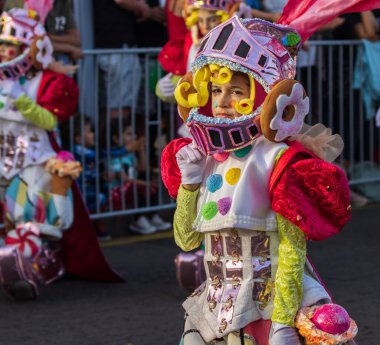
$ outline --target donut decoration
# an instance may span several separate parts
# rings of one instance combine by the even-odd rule
[[[355,321],[350,318],[348,313],[344,308],[336,304],[331,303],[323,305],[301,308],[298,312],[295,321],[295,325],[298,329],[300,334],[304,337],[305,345],[337,345],[344,344],[354,338],[358,331]]]
[[[290,137],[299,133],[303,126],[305,117],[309,111],[309,99],[306,95],[304,88],[298,81],[290,79],[284,79],[276,84],[268,94],[263,103],[260,117],[260,121],[262,132],[267,139],[274,142],[281,142]]]
[[[23,224],[19,226],[15,229],[8,232],[5,238],[5,244],[16,247],[21,254],[26,258],[31,258],[37,255],[41,251],[42,243],[41,239],[39,236],[40,232],[38,228],[35,224],[29,222]]]
[[[46,34],[41,36],[36,36],[32,43],[30,47],[31,55],[34,67],[39,70],[43,69],[47,69],[49,65],[53,60],[53,47],[49,38]]]
[[[45,170],[52,174],[57,174],[61,177],[68,176],[73,179],[77,179],[82,171],[82,168],[80,162],[76,161],[74,157],[71,152],[65,151],[60,151],[56,156],[49,159],[46,164]]]

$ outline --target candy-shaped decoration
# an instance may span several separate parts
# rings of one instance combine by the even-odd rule
[[[317,328],[325,332],[332,334],[337,334],[346,332],[350,326],[350,318],[347,312],[344,308],[339,305],[330,303],[320,306],[315,312],[311,320],[315,324]]]
[[[350,318],[346,310],[340,306],[335,304],[326,304],[321,306],[316,306],[301,308],[296,315],[295,325],[298,329],[300,334],[304,337],[304,345],[339,345],[344,344],[355,337],[358,331],[355,321]]]
[[[37,226],[32,223],[28,222],[19,226],[15,229],[8,232],[5,240],[5,244],[17,247],[19,251],[25,258],[29,258],[33,257],[38,254],[41,248],[42,244],[39,234],[40,232]]]
[[[275,85],[266,97],[262,106],[260,121],[261,129],[265,137],[269,140],[275,142],[280,142],[299,133],[304,123],[304,119],[309,111],[309,100],[301,84],[297,81],[289,79],[284,79]]]

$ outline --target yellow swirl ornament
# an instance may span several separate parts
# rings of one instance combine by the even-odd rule
[[[193,78],[193,86],[198,90],[201,84],[201,82],[209,82],[211,74],[210,70],[207,65],[204,67],[196,71]]]
[[[252,113],[253,109],[253,101],[250,99],[247,98],[240,100],[235,106],[236,111],[241,114],[246,115]]]
[[[209,96],[208,89],[208,83],[206,82],[200,82],[199,88],[197,93],[193,93],[188,96],[188,103],[191,108],[196,107],[201,107],[206,105],[208,101]]]
[[[183,82],[176,87],[174,93],[175,98],[178,104],[186,108],[190,108],[189,102],[184,98],[182,94],[182,90],[185,90],[183,91],[187,92],[191,86],[191,84],[187,82]]]
[[[221,84],[225,84],[231,80],[233,73],[231,70],[226,67],[222,67],[218,72],[218,73],[217,77],[210,76],[210,80],[212,83]],[[211,66],[210,68],[211,72],[212,72]]]

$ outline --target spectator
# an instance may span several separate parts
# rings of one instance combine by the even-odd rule
[[[134,0],[96,0],[93,2],[95,37],[95,48],[100,48],[104,49],[111,48],[130,48],[136,46],[136,18],[147,18],[149,9],[144,1]],[[111,118],[117,118],[121,107],[124,119],[129,119],[131,108],[135,106],[138,95],[141,76],[141,69],[138,58],[135,54],[111,54],[109,55],[101,55],[98,59],[99,66],[103,73],[103,78],[106,100],[102,105],[111,109]]]
[[[375,13],[374,11],[366,11],[360,13],[361,21],[356,25],[355,29],[357,37],[361,39],[366,39],[372,41],[378,41],[379,39],[379,18],[376,18]],[[379,11],[375,12],[379,14]]]
[[[85,117],[83,121],[83,128],[81,125],[81,120],[80,116],[77,116],[74,128],[75,133],[74,138],[74,154],[76,159],[81,162],[83,171],[82,175],[79,179],[79,187],[85,197],[86,205],[90,213],[97,211],[98,206],[100,210],[104,208],[107,198],[103,191],[104,187],[101,180],[99,187],[101,190],[98,194],[96,188],[98,173],[98,169],[96,160],[95,141],[95,136],[91,120],[89,117]]]
[[[79,178],[79,182],[78,184],[85,199],[86,207],[90,213],[94,213],[105,208],[107,204],[107,196],[105,192],[105,182],[103,179],[99,180],[99,192],[97,192],[97,178],[100,178],[98,171],[100,170],[96,160],[95,139],[95,135],[90,117],[85,117],[83,121],[83,128],[81,124],[82,120],[80,116],[77,116],[74,131],[75,131],[74,140],[74,153],[75,157],[82,165],[82,174]],[[97,220],[92,222],[97,234],[97,238],[100,240],[106,240],[111,238],[107,232],[102,222]]]
[[[6,0],[1,0],[0,3],[0,11],[2,12],[6,2]]]
[[[148,186],[145,180],[139,179],[139,175],[145,174],[146,170],[145,136],[136,137],[130,124],[124,125],[122,133],[122,140],[120,140],[120,135],[119,119],[114,119],[111,124],[111,135],[113,146],[111,153],[111,160],[109,168],[109,177],[112,190],[112,201],[114,209],[121,209],[124,203],[126,207],[133,207],[136,198],[137,206],[144,206],[147,197],[147,193],[150,193],[150,197],[153,198],[157,195],[157,189],[156,185],[152,183]],[[154,214],[152,218],[148,219],[145,215],[139,216],[135,221],[130,224],[130,230],[140,234],[150,234],[156,231],[161,231],[171,229],[171,224],[162,220],[158,214]],[[122,141],[122,145],[120,145],[120,141]]]
[[[146,16],[138,19],[137,24],[136,31],[137,47],[162,47],[167,40],[166,26],[166,17],[164,9],[160,5],[159,0],[147,0],[148,10]]]
[[[53,8],[49,13],[46,19],[45,26],[53,44],[54,50],[58,60],[68,63],[79,59],[83,57],[83,52],[81,46],[81,38],[74,19],[72,8],[72,0],[54,0]]]

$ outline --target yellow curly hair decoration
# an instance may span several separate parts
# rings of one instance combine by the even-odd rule
[[[256,92],[255,87],[255,82],[254,78],[250,75],[248,74],[249,79],[250,83],[250,98],[246,98],[239,101],[235,106],[236,111],[241,114],[246,115],[252,113],[254,105],[255,93]]]
[[[186,108],[202,107],[206,105],[210,96],[209,87],[210,82],[218,84],[227,84],[231,79],[234,72],[228,68],[213,64],[209,64],[196,71],[193,77],[192,85],[188,82],[181,82],[176,88],[174,94],[176,100],[178,104]],[[238,113],[245,115],[252,113],[254,105],[255,93],[255,79],[250,75],[248,75],[250,83],[250,97],[241,100],[235,104],[235,108]],[[182,95],[187,93],[192,86],[195,88],[196,92],[190,93],[186,98]]]
[[[198,10],[196,10],[194,9],[190,15],[186,18],[185,23],[187,27],[188,28],[192,27],[192,26],[197,24],[198,22]]]

